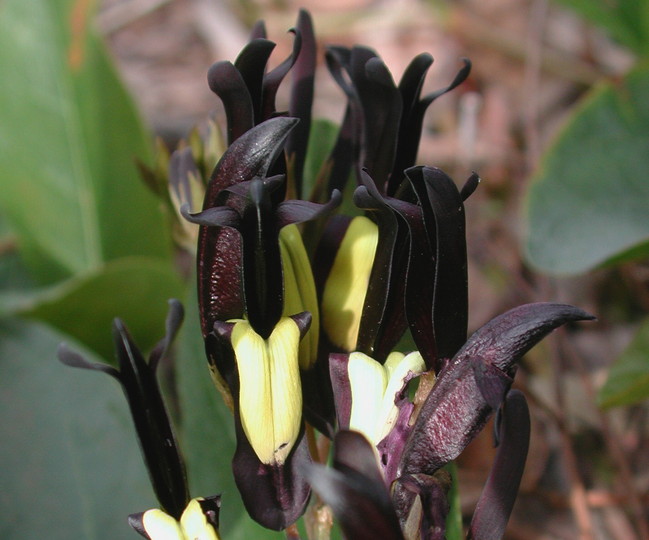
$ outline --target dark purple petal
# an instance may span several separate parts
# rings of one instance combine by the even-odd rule
[[[357,349],[378,361],[383,362],[396,345],[407,327],[403,298],[405,293],[405,277],[408,260],[409,245],[407,225],[383,198],[367,173],[362,170],[361,175],[362,185],[357,188],[354,195],[354,202],[360,207],[370,211],[378,225],[379,237],[366,295],[358,336]]]
[[[404,121],[415,108],[419,100],[426,75],[430,67],[434,61],[432,56],[427,53],[423,53],[416,56],[407,67],[403,74],[398,87],[402,97],[404,114]],[[406,124],[402,120],[402,126]]]
[[[388,491],[381,478],[371,445],[361,434],[353,432],[338,432],[334,442],[335,451],[339,458],[342,471],[313,464],[303,470],[306,478],[323,501],[330,506],[339,522],[346,537],[355,540],[404,540]]]
[[[345,70],[349,76],[351,56],[351,50],[341,47],[328,47],[325,57],[328,69],[334,79],[344,92],[348,100],[347,108],[336,143],[329,159],[332,164],[332,169],[329,181],[329,190],[338,189],[343,192],[351,171],[355,172],[360,169],[360,156],[364,122],[363,117],[363,111],[358,93],[354,85],[349,82],[345,75]]]
[[[232,464],[235,480],[248,514],[256,521],[265,527],[275,530],[282,530],[296,521],[304,513],[310,494],[310,487],[301,471],[311,462],[306,439],[303,431],[283,465],[268,465],[261,462],[255,453],[243,432],[236,406],[235,411],[237,442],[236,452]]]
[[[347,473],[355,472],[360,474],[373,483],[379,485],[384,483],[383,477],[379,468],[378,469],[376,458],[371,446],[365,437],[359,433],[354,431],[341,430],[335,437],[334,443],[333,462],[333,467],[340,472]]]
[[[267,39],[267,33],[264,20],[258,20],[253,26],[250,35],[250,40],[261,39]]]
[[[528,451],[530,434],[530,415],[524,395],[516,390],[511,390],[503,404],[503,412],[500,430],[500,443],[491,472],[476,507],[467,538],[475,540],[496,540],[502,538],[517,495]]]
[[[436,361],[438,357],[433,328],[433,298],[435,279],[435,261],[427,236],[423,218],[422,206],[416,204],[387,197],[388,204],[397,212],[408,226],[409,248],[405,284],[405,313],[412,337],[428,368],[434,368],[438,371],[441,366],[437,365]]]
[[[278,224],[280,228],[287,225],[299,223],[325,217],[335,210],[340,204],[342,200],[342,195],[338,190],[334,190],[328,203],[324,204],[320,204],[301,200],[290,200],[280,203],[277,209]]]
[[[270,186],[264,184],[259,178],[250,184],[250,203],[242,217],[240,228],[243,244],[243,282],[245,306],[248,319],[255,332],[265,339],[269,337],[282,315],[283,307],[283,281],[282,266],[277,227],[270,196]]]
[[[267,119],[273,116],[276,111],[275,100],[278,89],[281,83],[289,71],[294,65],[300,52],[302,44],[302,37],[299,31],[291,30],[295,35],[292,53],[280,64],[267,74],[264,78],[263,83],[261,119]]]
[[[417,110],[421,91],[426,74],[433,62],[433,57],[426,53],[422,53],[414,58],[406,69],[399,84],[399,91],[401,95],[403,111],[401,118],[393,167],[386,193],[393,197],[402,180],[404,171],[415,164],[418,149],[420,133],[417,133],[417,122],[413,117]],[[421,125],[418,130],[421,131]]]
[[[189,213],[189,206],[185,204],[180,207],[181,215],[189,222],[206,227],[227,227],[237,229],[241,220],[240,216],[235,210],[228,206],[219,206],[210,208],[194,214]]]
[[[453,181],[439,169],[424,168],[423,174],[435,220],[436,242],[436,265],[433,318],[438,357],[451,358],[459,349],[466,340],[468,319],[468,282],[464,206],[459,192]]]
[[[131,527],[138,533],[143,537],[150,540],[150,537],[146,531],[144,527],[143,518],[145,512],[140,512],[138,513],[132,514],[128,516],[128,522]]]
[[[401,96],[388,69],[377,56],[368,60],[365,66],[366,77],[369,84],[367,89],[359,91],[364,110],[365,126],[365,153],[363,166],[367,168],[380,190],[385,193],[388,179],[393,167],[402,110],[402,103]]]
[[[250,180],[256,177],[265,177],[273,163],[282,150],[284,142],[290,132],[298,122],[296,118],[278,117],[266,121],[250,129],[233,143],[228,148],[216,166],[209,183],[204,203],[203,210],[218,205],[218,197],[221,192],[234,184]]]
[[[174,191],[179,201],[188,202],[192,200],[190,184],[190,177],[193,176],[197,179],[201,179],[201,175],[196,164],[193,156],[191,147],[190,146],[177,150],[172,153],[169,164],[169,185]]]
[[[263,83],[266,72],[266,66],[272,52],[275,47],[275,43],[263,38],[256,38],[249,42],[240,53],[234,63],[235,68],[239,71],[251,98],[254,122],[254,124],[258,124],[264,120],[262,116],[263,98]]]
[[[463,66],[458,72],[453,80],[449,85],[425,96],[421,101],[421,106],[425,108],[438,98],[454,89],[465,81],[468,77],[470,73],[472,65],[470,60],[467,58],[462,58]]]
[[[443,359],[451,358],[465,341],[468,317],[468,288],[464,208],[461,196],[453,181],[441,169],[425,167],[414,167],[405,171],[422,208],[424,229],[435,260],[434,286],[432,312],[433,328],[437,351],[437,356],[434,363],[436,370],[440,367]],[[428,332],[429,328],[421,328],[420,332]],[[422,288],[431,285],[421,284]]]
[[[352,395],[348,372],[349,354],[343,353],[333,353],[329,355],[329,363],[330,377],[332,384],[337,418],[338,428],[341,430],[349,429],[349,425],[351,417],[352,399]]]
[[[493,376],[493,367],[509,376],[520,357],[552,330],[567,322],[594,319],[590,314],[572,306],[559,304],[539,303],[525,305],[511,310],[489,322],[473,334],[466,344],[445,367],[441,372],[422,408],[408,440],[400,465],[400,474],[433,473],[451,460],[455,459],[482,428],[493,411],[483,395],[484,388],[500,384],[504,377]],[[487,370],[476,369],[475,364],[481,362],[491,365]],[[476,380],[476,372],[481,372],[480,383]]]
[[[120,379],[128,402],[142,452],[148,469],[151,482],[157,497],[163,509],[174,518],[179,519],[189,500],[189,495],[184,467],[154,372],[147,364],[120,319],[115,319],[113,331],[116,347],[116,353],[119,360]]]
[[[161,359],[166,357],[173,342],[182,324],[184,317],[184,309],[181,303],[175,299],[168,300],[169,310],[166,318],[165,327],[165,335],[154,347],[149,356],[149,367],[154,372],[156,371],[158,364]]]
[[[481,181],[480,177],[477,173],[473,172],[467,180],[460,191],[460,194],[463,201],[465,201],[474,193]]]
[[[428,106],[440,96],[452,90],[466,80],[470,72],[471,64],[468,59],[462,59],[464,65],[457,74],[452,82],[446,87],[430,94],[415,102],[410,101],[414,97],[419,98],[420,86],[423,82],[426,72],[432,62],[432,58],[419,55],[411,64],[404,75],[400,89],[404,98],[404,114],[399,129],[399,139],[392,176],[396,179],[400,179],[402,172],[415,164],[421,136],[424,116]],[[392,194],[397,188],[400,182],[392,180],[388,193]]]
[[[202,498],[198,501],[202,511],[208,521],[214,528],[218,530],[221,504],[221,496],[218,495]]]
[[[334,262],[339,247],[346,233],[351,221],[350,217],[342,214],[338,214],[331,217],[327,222],[324,228],[318,244],[314,258],[314,264],[312,265],[316,287],[320,296],[322,295],[326,282]]]
[[[244,312],[244,305],[242,279],[242,255],[240,234],[231,228],[202,226],[199,230],[197,267],[198,275],[198,293],[202,332],[204,338],[211,332],[215,321],[241,317]],[[258,176],[264,176],[281,149],[286,137],[298,120],[289,118],[273,118],[251,129],[238,139],[230,146],[216,166],[206,193],[203,210],[218,207],[221,193],[234,184],[251,180]]]
[[[450,508],[447,497],[451,481],[449,475],[440,471],[432,476],[422,474],[416,475],[408,475],[398,480],[400,487],[411,494],[419,496],[421,501],[420,530],[420,536],[422,540],[445,540],[446,519]],[[409,516],[405,515],[400,517],[403,524]],[[409,511],[417,511],[413,508]]]
[[[359,138],[357,134],[360,131],[358,115],[355,111],[356,108],[348,104],[343,120],[341,124],[336,142],[327,161],[330,165],[331,169],[328,176],[327,190],[331,191],[335,189],[345,192],[344,191],[352,171],[358,166],[360,149]]]
[[[296,184],[296,193],[298,198],[304,197],[301,187],[303,171],[309,138],[311,123],[311,111],[313,102],[315,73],[317,58],[317,45],[310,15],[306,10],[301,9],[298,16],[297,29],[301,36],[302,41],[300,51],[292,71],[292,86],[289,110],[289,116],[298,118],[300,122],[296,128],[292,131],[287,140],[286,149],[287,158],[293,164],[293,172]]]
[[[295,322],[300,332],[300,340],[304,337],[310,328],[312,320],[312,314],[308,311],[304,311],[290,316],[290,318]]]
[[[475,332],[454,358],[453,364],[459,364],[467,358],[478,356],[504,371],[508,372],[512,365],[544,337],[556,328],[569,322],[589,320],[595,320],[594,316],[574,306],[563,304],[541,302],[522,305],[512,309],[493,319]]]
[[[412,373],[405,381],[402,389],[395,399],[395,404],[398,410],[398,415],[391,430],[377,445],[383,471],[385,476],[386,484],[390,485],[397,475],[399,463],[409,434],[411,430],[410,419],[414,409],[413,403],[408,399],[406,391],[409,382],[414,376]]]
[[[84,356],[70,348],[65,343],[61,343],[57,350],[57,357],[62,363],[70,367],[99,371],[110,375],[121,382],[120,372],[112,366],[106,364],[90,362]]]
[[[244,312],[244,305],[242,285],[242,255],[240,234],[237,230],[227,227],[200,227],[199,232],[199,246],[197,262],[198,279],[197,283],[201,328],[204,339],[208,336],[217,320],[226,320],[243,317]]]
[[[158,344],[151,355],[151,363],[146,362],[121,320],[115,319],[113,325],[113,334],[119,369],[110,366],[88,362],[82,355],[73,351],[63,344],[59,347],[58,356],[61,362],[69,366],[106,372],[120,382],[128,403],[140,446],[155,494],[164,510],[178,520],[189,500],[189,496],[184,466],[155,375],[158,360],[166,353],[182,321],[183,311],[179,301],[171,300],[167,321],[167,331],[165,336]]]
[[[512,383],[512,378],[496,366],[483,362],[472,362],[472,366],[474,370],[474,376],[477,386],[481,393],[484,400],[492,409],[497,410],[503,401]]]
[[[253,102],[245,82],[240,73],[234,65],[226,60],[212,65],[208,72],[208,83],[211,90],[222,100],[227,120],[227,140],[230,145],[246,132],[254,126]]]

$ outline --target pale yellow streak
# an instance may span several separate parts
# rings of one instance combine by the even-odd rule
[[[280,230],[280,246],[283,266],[284,288],[284,305],[283,316],[289,316],[306,311],[310,312],[312,318],[310,328],[300,343],[300,368],[309,369],[317,359],[319,326],[319,310],[316,289],[310,262],[299,231],[296,225],[289,225]]]
[[[300,333],[296,323],[286,316],[280,320],[266,341],[254,331],[247,321],[237,321],[232,332],[231,341],[235,353],[240,383],[239,404],[241,421],[244,432],[260,461],[266,464],[282,464],[290,452],[298,436],[301,426],[302,398],[298,356]]]
[[[152,509],[144,513],[143,518],[143,525],[146,532],[152,540],[185,540],[180,524],[172,517],[161,510],[157,509]]]
[[[348,351],[355,350],[363,307],[378,241],[378,227],[367,217],[356,217],[351,221],[337,253],[330,273],[325,285],[322,302],[322,324],[330,340],[336,345]]]
[[[144,513],[142,522],[145,530],[151,540],[219,540],[220,538],[213,526],[208,522],[206,517],[203,512],[198,499],[192,499],[188,504],[183,513],[179,522],[163,511],[158,509],[153,509]]]
[[[363,353],[354,352],[349,355],[348,372],[352,397],[352,404],[350,422],[350,429],[363,433],[376,446],[392,429],[398,417],[398,409],[395,404],[396,395],[403,388],[404,382],[409,373],[420,374],[425,370],[425,364],[419,352],[414,352],[407,355],[397,352],[391,353],[383,365]]]
[[[181,524],[186,540],[219,540],[219,536],[212,525],[208,522],[206,517],[202,510],[198,499],[191,500],[181,516]]]

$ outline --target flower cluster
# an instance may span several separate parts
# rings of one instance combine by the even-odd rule
[[[302,12],[294,29],[294,46],[289,58],[269,72],[266,65],[274,47],[261,24],[235,62],[218,62],[209,69],[208,85],[222,100],[227,119],[227,148],[204,184],[203,209],[192,208],[201,167],[189,147],[171,156],[170,178],[176,193],[185,192],[181,214],[198,228],[197,266],[200,319],[207,358],[215,383],[233,412],[237,442],[232,471],[249,515],[261,524],[277,531],[291,526],[306,510],[312,490],[332,509],[348,539],[444,539],[450,479],[444,467],[456,458],[496,412],[499,448],[493,470],[475,512],[469,533],[472,538],[497,538],[504,531],[520,482],[529,442],[529,415],[523,394],[510,389],[519,359],[549,332],[566,322],[593,319],[586,312],[568,305],[545,303],[523,305],[491,320],[467,339],[468,301],[464,203],[480,184],[475,173],[460,188],[440,169],[415,165],[425,111],[431,103],[466,80],[471,69],[467,59],[449,86],[422,97],[423,82],[433,59],[425,53],[414,58],[397,85],[378,54],[366,47],[328,47],[326,55],[327,68],[346,96],[347,108],[334,145],[315,180],[306,174],[316,62],[316,42],[309,14]],[[189,500],[179,455],[167,456],[161,450],[173,438],[155,384],[133,385],[129,374],[134,364],[140,382],[149,379],[157,361],[123,363],[120,371],[88,364],[67,350],[60,354],[65,363],[109,372],[124,384],[159,500],[180,536],[208,538],[191,532],[186,522],[196,519],[216,530],[218,501]],[[132,518],[135,528],[149,538],[166,538],[150,523],[162,517],[154,511]],[[292,73],[289,111],[276,111],[276,91],[287,74]],[[140,399],[156,398],[156,430],[141,423]],[[314,454],[316,436],[333,439],[332,467],[324,467],[322,457]],[[118,352],[128,339],[118,325]],[[161,465],[166,474],[152,472]],[[354,192],[349,202],[341,195]]]

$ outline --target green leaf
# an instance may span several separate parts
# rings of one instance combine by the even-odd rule
[[[309,141],[305,160],[303,194],[303,198],[309,198],[312,194],[320,175],[324,174],[323,168],[328,157],[331,151],[335,145],[339,130],[339,126],[332,122],[326,119],[319,118],[312,121],[309,137]],[[327,198],[331,194],[326,194]]]
[[[649,55],[649,3],[645,1],[631,0],[558,0],[558,2],[572,9],[581,15],[608,31],[613,39],[637,52],[645,57]]]
[[[446,540],[460,540],[464,538],[461,503],[460,498],[460,493],[458,487],[459,482],[457,472],[457,466],[455,462],[450,462],[445,468],[451,476],[452,480],[451,487],[448,496],[450,503],[450,509],[446,519]]]
[[[100,268],[46,289],[34,290],[21,295],[10,292],[0,297],[0,312],[8,311],[43,321],[70,335],[109,361],[113,360],[114,350],[111,332],[113,318],[118,317],[124,320],[138,345],[144,350],[153,346],[164,335],[164,323],[168,308],[167,299],[172,298],[183,298],[186,289],[176,272],[168,265],[163,264],[157,259],[130,257],[111,262]]]
[[[538,269],[554,274],[572,274],[586,271],[614,258],[619,259],[629,255],[646,256],[649,252],[649,183],[647,176],[649,165],[649,67],[636,69],[616,84],[606,83],[596,88],[573,114],[569,122],[547,153],[529,188],[526,199],[527,236],[524,247],[527,260]]]
[[[635,404],[649,398],[649,317],[644,322],[636,334],[631,344],[612,366],[605,384],[601,389],[598,396],[599,406],[606,408],[616,406]]]
[[[25,261],[32,272],[41,282],[52,283],[80,272],[95,269],[108,260],[130,255],[170,257],[170,246],[164,221],[155,198],[146,190],[137,173],[133,158],[149,159],[149,142],[132,103],[108,60],[102,44],[93,31],[88,8],[93,2],[62,0],[4,0],[0,5],[0,70],[4,75],[4,83],[0,87],[0,171],[1,201],[16,233]]]
[[[148,509],[156,506],[122,392],[114,380],[102,374],[68,368],[57,361],[55,355],[58,342],[70,339],[39,324],[13,319],[0,319],[0,407],[3,412],[0,416],[0,484],[2,488],[0,495],[0,537],[6,540],[46,538],[50,540],[137,538],[126,522],[128,514]]]
[[[272,539],[284,538],[281,534],[262,528],[247,515],[234,481],[231,464],[236,445],[233,417],[211,380],[202,339],[198,316],[198,306],[194,293],[186,303],[186,316],[179,342],[176,373],[182,422],[180,431],[192,496],[207,496],[222,493],[222,504],[220,518],[220,536],[226,540]]]

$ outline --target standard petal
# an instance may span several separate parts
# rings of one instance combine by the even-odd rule
[[[569,305],[544,303],[519,306],[494,319],[475,332],[463,347],[441,372],[421,411],[410,435],[400,465],[400,474],[433,473],[451,460],[455,459],[482,428],[494,410],[484,397],[494,395],[494,388],[500,386],[501,396],[506,392],[507,376],[511,376],[513,367],[523,354],[555,328],[570,321],[589,320],[595,318],[584,311]],[[489,369],[476,369],[475,364],[481,362],[489,364]],[[501,372],[498,376],[493,374],[494,367]]]
[[[504,371],[508,371],[511,366],[523,355],[553,330],[566,323],[579,321],[594,320],[594,316],[581,309],[565,304],[549,303],[541,302],[522,305],[512,309],[493,319],[475,332],[454,358],[453,364],[461,363],[465,358],[478,356]]]
[[[204,339],[212,331],[215,321],[241,317],[244,312],[244,304],[242,278],[242,254],[240,233],[226,227],[201,226],[199,232],[198,255],[197,261],[199,306],[202,332]],[[222,191],[235,184],[251,180],[258,176],[264,176],[282,147],[286,137],[298,120],[288,118],[276,118],[267,121],[248,131],[230,146],[217,165],[210,181],[203,206],[204,210],[220,206],[219,197]]]

